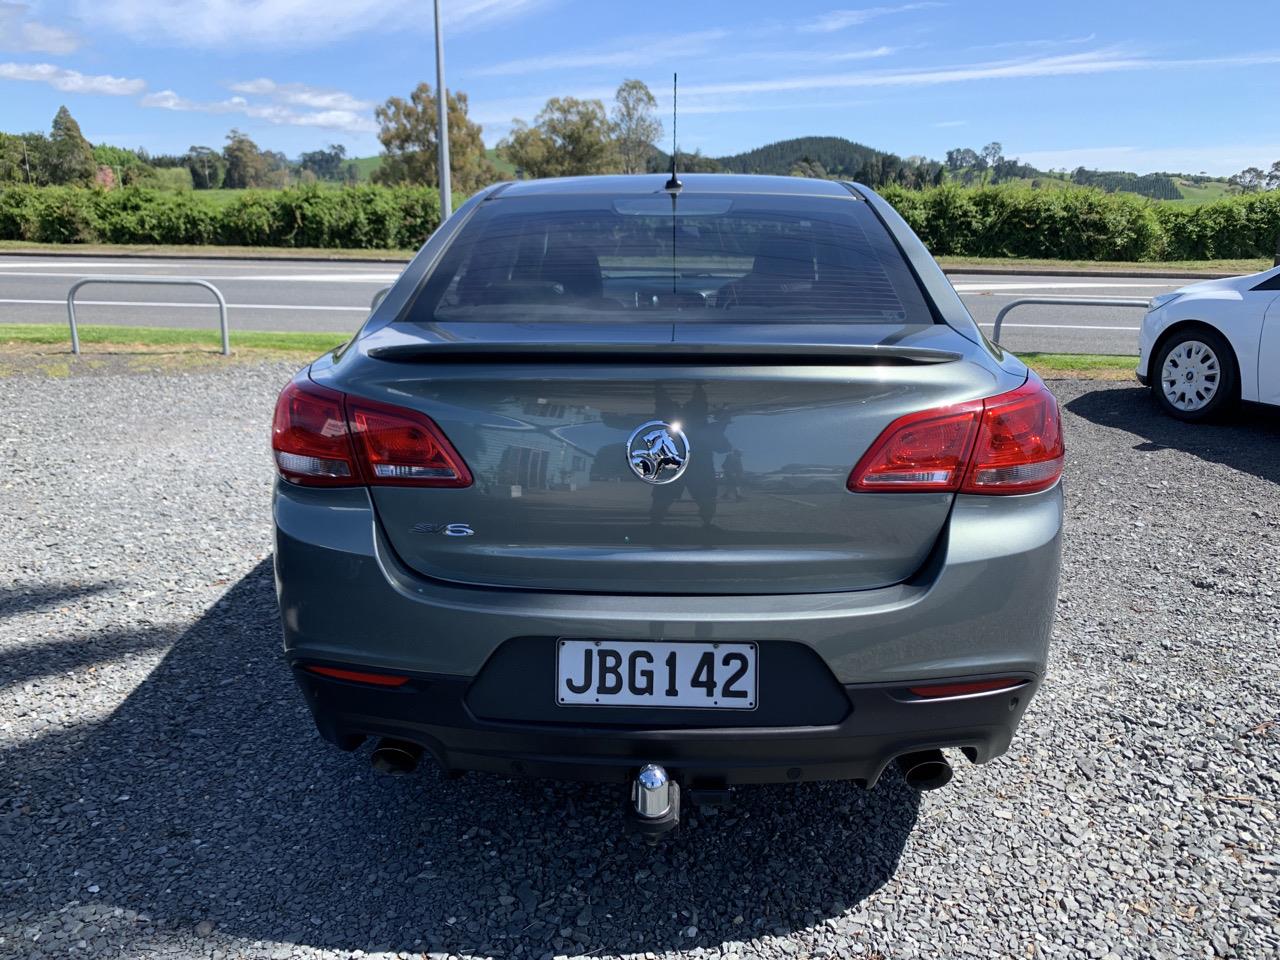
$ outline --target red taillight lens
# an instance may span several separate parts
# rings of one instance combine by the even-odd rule
[[[954,491],[958,489],[965,472],[976,426],[982,407],[981,401],[938,410],[927,411],[902,417],[885,430],[863,457],[850,476],[848,487],[856,491],[888,491],[899,492]]]
[[[313,486],[397,485],[450,487],[468,487],[473,479],[464,461],[433,421],[416,411],[355,397],[317,385],[302,375],[289,383],[278,398],[273,425],[273,451],[280,475],[291,482]]]
[[[448,487],[465,487],[471,484],[472,478],[462,459],[430,418],[413,411],[348,396],[347,409],[352,432],[360,451],[367,483],[382,484]]]
[[[280,394],[275,409],[272,444],[277,467],[284,478],[303,485],[322,486],[352,485],[357,482],[343,404],[344,395],[300,378],[290,382]]]
[[[913,686],[908,688],[911,694],[926,699],[935,699],[967,696],[1011,689],[1022,686],[1029,681],[1019,678],[1001,678],[997,679]]]
[[[1038,378],[1032,376],[1022,387],[1009,393],[987,400],[977,441],[961,492],[983,494],[992,493],[1007,494],[1038,492],[1054,485],[1062,474],[1065,454],[1059,409],[1055,398]]]
[[[373,673],[316,665],[307,665],[305,669],[315,674],[337,679],[379,686],[394,687],[402,686],[408,682],[409,677]]]
[[[984,400],[907,415],[893,422],[868,449],[848,478],[848,488],[855,492],[960,492],[982,494],[1010,494],[1038,492],[1054,485],[1060,477],[1065,459],[1058,403],[1039,378],[1032,375],[1024,385],[1013,391]]]

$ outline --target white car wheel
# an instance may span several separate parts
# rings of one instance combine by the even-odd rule
[[[1179,343],[1166,355],[1161,372],[1161,388],[1168,403],[1177,410],[1186,413],[1195,413],[1209,405],[1220,388],[1222,379],[1222,365],[1217,353],[1202,340],[1190,339]]]

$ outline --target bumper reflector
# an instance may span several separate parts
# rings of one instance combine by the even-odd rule
[[[935,699],[965,696],[1015,688],[1027,684],[1027,680],[1020,678],[1000,678],[966,682],[912,686],[908,688],[913,695],[927,699]]]
[[[380,686],[393,687],[399,687],[408,682],[409,677],[364,672],[317,665],[308,665],[303,668],[315,674],[337,679]]]

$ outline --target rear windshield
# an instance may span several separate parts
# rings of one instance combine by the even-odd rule
[[[773,196],[659,195],[641,196],[580,195],[496,198],[482,204],[452,243],[405,319],[416,322],[489,320],[588,319],[808,320],[880,323],[927,323],[933,320],[919,286],[892,239],[866,203],[854,198]]]

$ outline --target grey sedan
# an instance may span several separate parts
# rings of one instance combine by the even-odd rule
[[[737,784],[843,778],[870,786],[895,759],[915,788],[939,787],[952,776],[944,747],[981,764],[1003,754],[1044,673],[1059,574],[1064,449],[1056,400],[1022,363],[985,339],[921,242],[883,199],[859,184],[790,178],[689,175],[579,178],[494,185],[474,197],[433,235],[351,342],[304,368],[281,393],[274,419],[276,574],[287,656],[323,737],[348,751],[373,737],[375,766],[404,773],[428,753],[442,770],[606,780],[629,786],[636,826],[657,833],[679,822],[680,797],[709,803]]]

